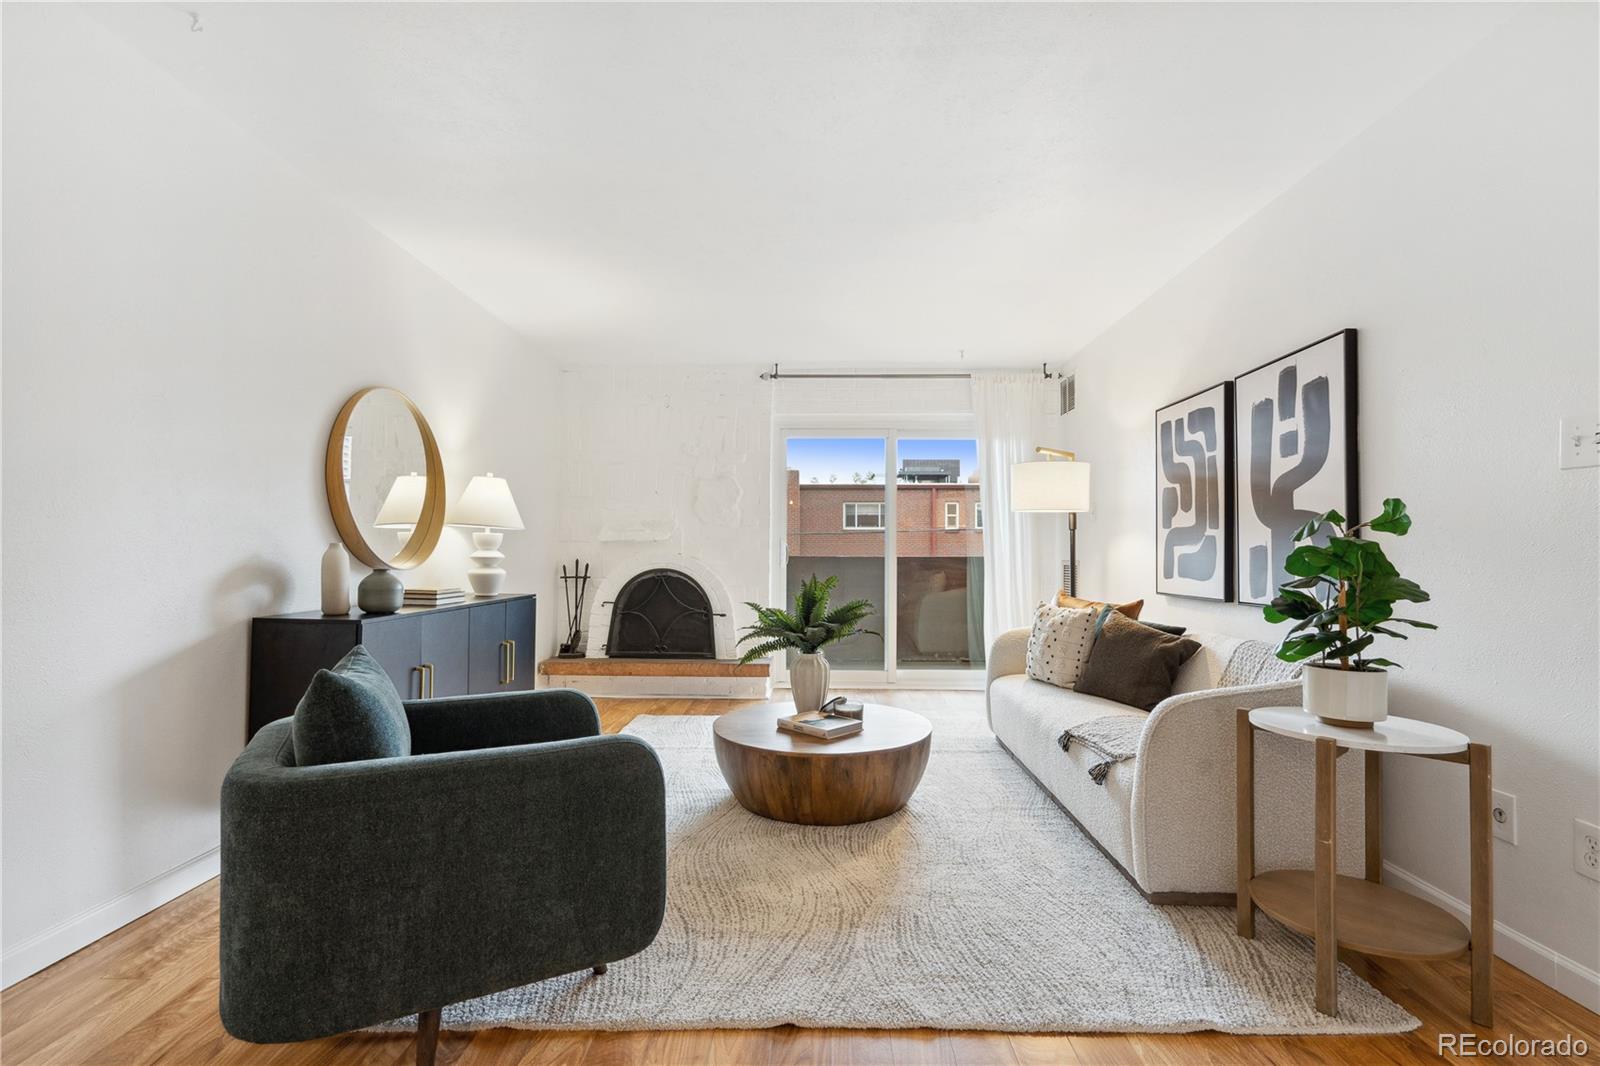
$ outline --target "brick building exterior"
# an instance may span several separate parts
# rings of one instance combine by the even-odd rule
[[[978,482],[957,482],[960,463],[952,460],[923,460],[920,469],[902,473],[896,484],[897,665],[902,668],[928,667],[981,668],[985,650],[982,621],[983,543]],[[884,487],[882,483],[802,483],[797,469],[787,471],[787,591],[792,601],[801,581],[814,574],[839,577],[838,599],[864,598],[881,605],[884,588]],[[881,640],[864,634],[829,648],[830,660],[844,668],[882,668],[884,651]]]
[[[885,497],[882,484],[801,483],[798,470],[787,471],[787,532],[789,556],[830,558],[883,557],[884,538],[880,528],[846,527],[846,504],[856,504],[856,523],[870,522],[873,504],[881,506]],[[954,483],[899,483],[897,487],[897,556],[902,557],[981,557],[983,549],[979,513],[979,486],[976,482]]]

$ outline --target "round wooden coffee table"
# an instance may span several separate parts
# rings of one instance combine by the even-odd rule
[[[926,768],[931,747],[932,725],[924,716],[886,705],[866,704],[863,732],[831,742],[779,730],[776,719],[794,713],[793,704],[767,704],[729,712],[714,723],[715,753],[723,775],[738,802],[753,813],[779,821],[810,825],[844,825],[873,821],[900,810],[913,794]]]

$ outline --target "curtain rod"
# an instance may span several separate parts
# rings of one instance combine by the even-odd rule
[[[760,375],[761,380],[768,381],[783,379],[833,380],[892,379],[971,379],[971,372],[848,372],[826,373],[820,372],[780,373],[778,364],[774,363],[770,371],[763,371]],[[1041,371],[1044,380],[1052,380],[1061,375],[1049,373],[1047,364],[1041,363]]]

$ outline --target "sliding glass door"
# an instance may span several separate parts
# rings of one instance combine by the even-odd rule
[[[786,442],[787,519],[784,532],[785,605],[793,605],[802,582],[814,576],[840,578],[832,599],[837,603],[864,597],[880,608],[884,602],[886,530],[891,503],[885,481],[887,442],[884,437],[794,437]],[[882,672],[886,663],[884,637],[864,634],[828,647],[826,654],[834,670]],[[881,614],[867,623],[868,629],[883,631]]]
[[[983,519],[979,491],[976,441],[969,435],[936,431],[807,429],[783,429],[779,441],[784,489],[776,550],[785,602],[791,605],[802,581],[814,576],[839,578],[834,601],[865,597],[878,609],[869,626],[882,635],[861,635],[830,647],[827,654],[840,684],[933,686],[971,683],[982,675],[986,646],[983,630]],[[777,664],[780,680],[787,673],[785,663]]]
[[[902,435],[898,441],[898,466],[893,488],[897,501],[897,535],[895,543],[895,665],[899,671],[982,670],[985,664],[986,647],[983,630],[983,536],[975,438],[909,438]]]

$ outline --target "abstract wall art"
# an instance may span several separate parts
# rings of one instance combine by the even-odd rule
[[[1283,564],[1293,546],[1293,533],[1313,517],[1333,508],[1353,517],[1358,506],[1356,330],[1346,328],[1235,378],[1235,430],[1238,495],[1236,541],[1239,603],[1268,604],[1287,575]]]
[[[1232,523],[1234,487],[1233,454],[1233,383],[1225,382],[1159,409],[1156,414],[1157,593],[1226,601],[1233,596],[1234,574]]]

